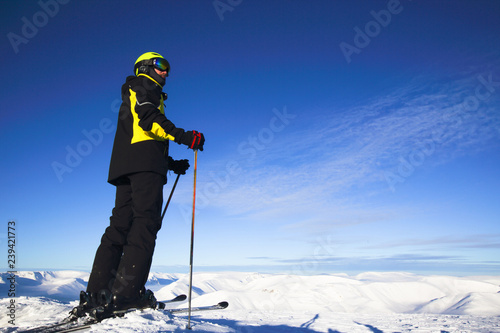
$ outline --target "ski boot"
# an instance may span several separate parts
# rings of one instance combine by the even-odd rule
[[[110,302],[104,305],[93,308],[89,313],[89,315],[100,321],[101,320],[112,317],[122,317],[128,312],[134,309],[146,309],[150,308],[155,309],[157,305],[157,301],[152,291],[143,289],[140,293],[139,297],[133,298],[127,298],[122,296],[116,295],[112,295]]]
[[[97,293],[86,292],[82,291],[80,293],[80,301],[79,305],[74,308],[70,311],[70,318],[73,320],[77,320],[77,319],[91,314],[96,308],[101,307],[105,305],[110,303],[111,297],[111,293],[106,290],[102,290]]]

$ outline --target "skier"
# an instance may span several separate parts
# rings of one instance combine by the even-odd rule
[[[164,105],[167,95],[162,89],[169,74],[170,66],[167,60],[156,52],[148,52],[141,55],[134,64],[134,76],[128,76],[121,90],[122,98],[110,164],[108,182],[116,187],[116,199],[110,222],[103,235],[96,253],[86,292],[82,291],[80,295],[80,304],[71,312],[78,317],[99,308],[101,316],[109,316],[115,311],[137,308],[156,307],[156,300],[152,292],[145,288],[151,265],[157,233],[161,227],[161,210],[163,198],[163,187],[167,180],[166,174],[169,169],[178,174],[184,174],[189,167],[188,160],[174,160],[168,155],[169,141],[187,145],[190,149],[202,151],[205,139],[202,133],[195,131],[187,131],[174,125],[164,114]]]

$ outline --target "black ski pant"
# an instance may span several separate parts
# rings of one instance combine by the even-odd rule
[[[163,186],[165,182],[165,176],[152,172],[141,172],[124,176],[123,180],[116,188],[116,199],[109,225],[102,236],[101,243],[97,250],[87,288],[87,292],[95,293],[106,290],[117,296],[125,298],[136,298],[144,287],[148,277],[151,265],[157,234],[161,227],[161,212],[163,197]]]

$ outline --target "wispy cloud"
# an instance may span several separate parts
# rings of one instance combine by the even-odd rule
[[[494,234],[474,234],[466,236],[461,236],[433,237],[425,239],[406,238],[393,242],[387,242],[374,245],[364,246],[367,249],[374,249],[395,248],[408,247],[419,248],[420,250],[439,249],[443,250],[448,248],[459,249],[481,249],[496,248],[500,249],[500,234],[496,233]]]
[[[277,262],[291,264],[300,264],[306,262],[311,262],[313,261],[324,264],[337,264],[342,262],[371,263],[378,261],[380,264],[389,261],[392,263],[396,262],[407,263],[414,263],[418,261],[422,262],[435,261],[444,261],[442,260],[450,261],[463,260],[463,257],[457,256],[437,255],[404,253],[400,254],[385,256],[373,256],[339,257],[324,257],[320,258],[316,257],[308,257],[297,259],[288,259],[274,260]]]
[[[462,274],[465,272],[470,275],[484,274],[491,275],[496,275],[500,266],[500,261],[489,260],[477,261],[471,260],[465,256],[457,255],[440,255],[413,253],[400,253],[402,254],[386,255],[340,257],[331,256],[319,257],[308,257],[293,259],[274,260],[275,264],[284,267],[288,267],[289,271],[305,274],[313,274],[324,271],[336,271],[356,273],[360,273],[370,271],[402,271],[425,274],[431,272],[434,274],[441,272],[448,274],[456,272]]]
[[[222,209],[229,215],[263,221],[273,221],[283,223],[288,230],[304,228],[308,231],[322,232],[334,225],[368,223],[396,217],[405,208],[372,207],[367,203],[369,198],[390,190],[386,174],[390,173],[407,178],[412,174],[398,174],[403,162],[413,164],[413,169],[424,165],[428,168],[444,163],[448,163],[459,156],[466,156],[498,143],[500,124],[500,117],[496,111],[500,95],[500,86],[485,98],[488,89],[478,78],[480,74],[484,80],[495,80],[487,77],[492,73],[482,73],[451,81],[440,81],[422,77],[415,79],[406,86],[395,89],[389,93],[342,110],[294,110],[297,116],[293,124],[274,136],[272,143],[258,153],[255,159],[242,161],[241,156],[235,156],[234,160],[239,161],[240,172],[215,194],[209,198],[209,205]],[[480,100],[477,96],[477,91],[483,94]],[[478,105],[468,105],[476,99]],[[213,181],[205,178],[205,185]]]

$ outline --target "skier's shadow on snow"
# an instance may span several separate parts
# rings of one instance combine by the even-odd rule
[[[363,324],[358,322],[353,322],[359,325],[364,326],[371,330],[371,332],[376,333],[383,333],[383,331],[378,329],[375,327],[371,325],[367,324]]]
[[[296,333],[300,332],[307,333],[318,333],[320,332],[309,328],[319,318],[318,314],[310,320],[302,324],[300,327],[283,325],[267,325],[251,326],[234,320],[226,319],[210,319],[210,323],[213,324],[232,328],[237,333],[248,333],[289,332]],[[364,326],[374,333],[383,333],[383,331],[371,325],[354,322],[356,325]],[[336,330],[337,329],[328,329],[328,333],[349,333]],[[179,328],[174,332],[190,332],[188,329]],[[196,319],[192,326],[196,326]]]
[[[243,323],[234,320],[224,319],[210,319],[209,322],[215,325],[219,325],[223,327],[228,327],[234,329],[236,333],[252,333],[287,332],[296,333],[300,332],[311,333],[319,333],[319,331],[316,331],[309,328],[302,327],[298,327],[283,325],[267,325],[269,324],[255,326],[247,325]],[[173,332],[191,332],[188,330],[183,328],[179,328]],[[327,333],[348,333],[331,330]],[[196,328],[196,323],[194,320],[192,327]]]

